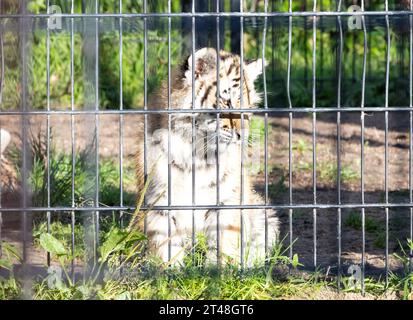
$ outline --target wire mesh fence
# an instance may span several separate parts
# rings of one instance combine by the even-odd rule
[[[216,257],[220,259],[220,213],[226,210],[237,210],[240,221],[240,265],[246,265],[244,210],[276,210],[280,218],[290,259],[298,252],[304,256],[305,267],[333,267],[339,286],[349,264],[360,268],[362,291],[366,274],[383,271],[387,282],[391,271],[397,268],[390,255],[399,249],[394,244],[413,237],[412,139],[413,131],[413,27],[411,2],[371,1],[287,1],[280,3],[273,1],[165,1],[135,4],[120,0],[113,7],[104,1],[72,1],[65,3],[48,1],[39,8],[30,2],[2,1],[0,19],[1,54],[2,60],[0,126],[12,134],[12,146],[1,157],[2,179],[0,185],[2,226],[0,236],[21,243],[23,265],[31,266],[44,259],[50,265],[52,256],[38,257],[32,243],[41,221],[47,232],[53,233],[56,220],[68,226],[68,242],[75,258],[78,242],[76,231],[80,225],[84,228],[82,236],[88,254],[96,259],[100,240],[104,234],[102,223],[112,215],[122,225],[135,210],[136,189],[133,173],[133,154],[142,146],[144,175],[147,180],[151,167],[147,160],[150,118],[159,115],[166,116],[168,133],[167,158],[171,160],[173,117],[184,114],[192,116],[192,145],[196,143],[197,117],[204,114],[215,118],[217,133],[221,119],[237,113],[241,120],[241,151],[250,142],[244,135],[244,121],[251,113],[260,120],[257,130],[262,139],[257,146],[263,150],[258,159],[260,169],[256,173],[256,189],[263,194],[263,203],[252,204],[245,201],[244,178],[251,173],[243,150],[241,155],[239,204],[225,203],[220,187],[220,154],[218,137],[212,142],[217,145],[215,173],[216,181],[214,203],[206,203],[197,197],[197,150],[193,146],[191,156],[191,189],[186,191],[187,204],[178,204],[174,199],[170,160],[164,169],[167,173],[167,194],[165,203],[148,204],[145,197],[140,211],[167,211],[169,240],[172,235],[173,212],[185,212],[192,227],[192,245],[196,244],[196,214],[212,210],[216,211]],[[240,55],[242,84],[244,60],[262,58],[263,73],[258,85],[262,92],[262,105],[251,108],[244,107],[242,85],[239,109],[202,109],[198,107],[194,67],[192,71],[191,108],[172,107],[173,68],[190,55],[194,66],[197,50],[207,46],[230,51]],[[166,83],[168,95],[166,106],[151,106],[149,100],[161,83]],[[133,136],[138,127],[143,128],[142,141]],[[168,239],[168,259],[173,259],[172,244]],[[266,214],[265,250],[269,248]],[[220,77],[217,73],[216,91],[220,92]],[[74,277],[77,261],[72,259],[72,273]],[[371,242],[380,243],[373,250]],[[408,259],[412,268],[412,251]]]

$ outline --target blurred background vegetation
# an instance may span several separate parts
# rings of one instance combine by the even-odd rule
[[[140,17],[123,18],[121,22],[115,17],[99,18],[98,62],[99,61],[98,102],[100,109],[120,109],[120,73],[119,56],[121,43],[123,51],[122,68],[123,108],[128,109],[142,108],[144,103],[144,20]],[[269,64],[266,73],[269,108],[288,107],[286,87],[288,49],[289,17],[250,17],[243,20],[243,50],[246,59],[256,59],[262,55],[263,32],[266,25],[265,57]],[[339,36],[338,19],[334,17],[321,17],[317,22],[316,58],[317,62],[317,107],[330,107],[337,105],[337,82],[339,50]],[[292,26],[291,94],[292,105],[296,107],[310,107],[312,103],[312,36],[313,28],[312,17],[293,17]],[[71,76],[70,67],[71,45],[71,18],[62,18],[62,29],[50,30],[50,105],[52,109],[71,109]],[[28,83],[27,102],[30,109],[45,109],[47,104],[47,23],[45,19],[34,18],[28,20],[30,31],[27,35]],[[390,17],[391,45],[390,49],[391,61],[389,104],[395,106],[409,105],[409,16]],[[366,106],[383,106],[385,100],[386,32],[384,17],[370,17],[366,17],[368,45],[367,62]],[[21,53],[22,41],[18,36],[21,25],[16,18],[2,19],[2,37],[4,45],[5,72],[1,106],[2,110],[19,109],[21,105]],[[343,40],[342,73],[342,107],[360,106],[364,34],[362,30],[349,30],[347,17],[342,17]],[[90,85],[93,68],[89,65],[96,55],[88,58],[84,54],[86,46],[95,43],[89,26],[94,25],[95,18],[84,19],[74,18],[73,22],[74,36],[73,58],[74,74],[74,108],[82,109],[96,88],[85,91],[85,87]],[[168,17],[147,18],[147,76],[149,96],[167,77],[168,67]],[[191,52],[191,18],[173,17],[171,21],[171,67],[179,65]],[[220,17],[219,22],[221,48],[239,53],[240,18]],[[216,33],[217,19],[213,17],[196,18],[195,47],[216,46]],[[122,0],[122,13],[143,13],[143,0]],[[99,0],[99,13],[119,13],[119,1]],[[95,12],[94,1],[86,0],[74,0],[75,13]],[[147,12],[168,12],[168,0],[147,1]],[[242,3],[245,12],[264,11],[265,2],[261,0],[247,0]],[[191,0],[171,0],[171,12],[186,12],[191,10]],[[46,13],[46,0],[30,0],[26,9],[33,13]],[[196,1],[196,12],[216,11],[216,0]],[[288,12],[288,1],[268,1],[268,11]],[[2,13],[15,13],[20,11],[17,1],[2,1]],[[220,1],[220,11],[239,11],[240,1]],[[293,11],[312,11],[313,1],[293,1]],[[336,10],[339,0],[317,1],[318,10]],[[389,10],[407,10],[410,1],[389,1]],[[50,5],[59,5],[64,13],[70,13],[71,0],[50,0]],[[384,10],[384,1],[365,1],[366,10]],[[359,1],[342,1],[342,11]],[[122,28],[122,43],[120,39],[120,24]],[[262,87],[262,79],[258,86]]]

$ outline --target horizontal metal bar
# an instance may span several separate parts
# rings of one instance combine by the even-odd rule
[[[332,112],[339,112],[343,113],[348,112],[406,112],[413,111],[413,107],[404,106],[396,106],[394,107],[343,107],[339,108],[335,107],[318,107],[314,108],[296,107],[291,108],[285,107],[279,107],[264,109],[261,108],[225,109],[154,109],[150,110],[138,109],[118,110],[120,109],[106,110],[51,110],[15,111],[0,111],[0,115],[64,115],[74,115],[95,114],[99,114],[103,115],[108,114],[160,114],[196,114],[200,113],[221,114],[228,114],[251,113],[257,114],[274,113],[287,113],[291,112],[296,113],[309,113],[315,112],[319,113]]]
[[[308,11],[298,12],[230,12],[192,12],[170,13],[103,13],[95,14],[91,13],[85,14],[71,14],[67,13],[57,14],[48,14],[44,13],[40,14],[4,14],[0,15],[0,18],[47,18],[51,17],[74,18],[131,18],[172,17],[245,17],[295,17],[324,16],[331,16],[335,17],[340,16],[381,16],[379,15],[388,16],[406,16],[413,15],[413,11],[407,11],[403,10],[401,11],[370,11],[340,12],[330,11],[312,12]]]
[[[153,207],[143,206],[139,209],[143,211],[154,210],[160,211],[175,210],[209,210],[213,209],[218,210],[251,209],[271,209],[275,210],[290,209],[336,209],[375,208],[379,209],[392,208],[413,208],[413,203],[367,203],[363,204],[359,203],[339,204],[323,204],[319,203],[315,204],[310,203],[306,204],[264,205],[203,205],[171,206],[151,206]],[[16,208],[18,207],[10,208],[1,208],[1,211],[5,213],[10,212],[17,212],[21,211],[30,212],[45,212],[49,211],[51,212],[66,211],[70,212],[75,211],[133,211],[137,208],[133,206],[116,206],[98,207],[92,206],[90,207],[32,207]]]

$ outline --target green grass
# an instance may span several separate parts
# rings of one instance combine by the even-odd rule
[[[65,247],[71,247],[72,238],[71,240],[72,233],[72,228],[71,224],[59,221],[55,221],[50,224],[50,233],[57,239],[62,242]],[[76,222],[74,231],[75,241],[75,247],[74,258],[78,259],[84,257],[85,244],[84,243],[84,229],[82,225]],[[47,233],[47,222],[39,222],[34,225],[33,229],[33,233],[34,245],[40,249],[40,236],[45,233]]]
[[[4,278],[0,276],[0,300],[4,300],[17,299],[21,294],[21,286],[19,282],[14,277]]]
[[[317,164],[317,169],[320,180],[321,181],[329,183],[336,183],[337,179],[338,168],[336,163],[328,162],[322,162]],[[359,180],[359,173],[352,168],[352,166],[348,165],[342,164],[340,172],[340,178],[342,183],[350,183]]]
[[[330,184],[336,184],[337,180],[338,170],[337,163],[329,161],[318,161],[316,167],[318,182]],[[353,169],[351,165],[342,164],[341,166],[340,175],[341,183],[352,183],[357,182],[360,178],[359,172]],[[313,165],[312,161],[299,160],[295,166],[296,170],[301,171],[313,171]],[[301,146],[296,146],[296,150],[302,150],[300,152],[305,152],[306,149],[305,144]]]
[[[143,62],[144,50],[141,19],[128,19],[124,21],[123,44],[123,108],[142,108],[144,96],[144,67]],[[270,62],[266,75],[269,107],[288,106],[285,82],[287,75],[287,64],[288,30],[283,18],[268,19],[265,57]],[[116,19],[101,19],[113,25],[108,28],[101,28],[102,32],[99,39],[99,92],[100,108],[119,108],[119,42]],[[293,41],[291,67],[291,98],[293,107],[312,107],[311,74],[312,36],[303,29],[304,18],[297,18],[292,33]],[[323,18],[327,29],[317,32],[317,76],[330,78],[317,85],[317,107],[329,107],[336,104],[336,59],[334,53],[337,49],[336,18]],[[50,88],[52,108],[70,108],[70,36],[66,30],[50,32]],[[344,35],[343,47],[342,90],[342,106],[358,106],[361,98],[361,87],[362,59],[364,51],[363,40],[363,33],[346,31]],[[46,109],[46,63],[47,59],[46,32],[37,27],[33,32],[30,44],[30,53],[28,57],[28,103],[32,109]],[[373,26],[369,32],[369,48],[368,80],[365,90],[365,98],[366,106],[380,106],[384,103],[383,82],[385,75],[385,66],[384,59],[386,55],[385,29],[380,26]],[[147,64],[148,95],[166,79],[168,67],[168,44],[164,36],[167,28],[165,19],[158,19],[148,29]],[[5,32],[4,37],[5,75],[2,106],[5,110],[14,109],[20,105],[20,86],[21,66],[19,62],[19,39],[14,32]],[[408,105],[408,77],[400,76],[399,71],[408,68],[408,48],[403,45],[406,35],[391,28],[392,44],[390,51],[391,60],[400,67],[390,69],[389,105]],[[85,62],[82,53],[82,37],[80,32],[75,32],[74,43],[74,97],[76,108],[85,104]],[[256,59],[260,56],[263,39],[263,20],[247,18],[244,30],[244,55],[246,59]],[[189,52],[184,33],[177,26],[181,24],[177,20],[173,22],[171,33],[171,61],[172,67],[178,66]],[[122,2],[124,12],[142,12],[142,1],[126,0]],[[30,0],[27,8],[34,13],[46,13],[45,1]],[[117,5],[108,0],[100,0],[100,9],[102,13],[118,12]],[[229,30],[230,19],[224,19],[226,33],[220,47],[231,50],[231,38]],[[152,12],[166,12],[166,1],[151,1],[147,8]],[[275,2],[270,10],[279,11],[288,11],[288,2]],[[67,1],[57,0],[52,4],[61,6],[63,12],[70,12],[70,7]],[[171,3],[173,12],[179,12],[181,8],[181,0],[173,0]],[[75,0],[75,12],[80,14],[82,5],[80,0]],[[252,7],[252,0],[244,1],[246,12]],[[298,2],[293,4],[293,11],[304,10]],[[259,1],[256,10],[263,11],[264,2]],[[324,6],[335,5],[335,1],[324,1]],[[378,4],[370,4],[369,9],[378,8]],[[262,92],[262,80],[256,83]],[[75,31],[80,23],[75,21]],[[275,39],[277,46],[271,45]],[[392,27],[396,24],[391,20]],[[353,50],[355,57],[353,65]],[[307,74],[307,81],[303,80]]]
[[[381,232],[377,232],[374,234],[375,236],[373,243],[373,244],[376,248],[383,249],[385,248],[386,244],[386,237],[385,232],[383,229]]]
[[[68,271],[72,257],[69,246],[63,241],[58,240],[60,233],[66,233],[62,228],[55,229],[54,236],[42,232],[39,241],[41,248],[52,253],[52,258],[58,260],[63,271],[63,277],[58,280],[51,275],[44,278],[35,278],[33,284],[33,299],[61,300],[66,299],[168,299],[176,300],[187,299],[228,299],[232,300],[255,299],[313,299],[336,292],[336,278],[327,275],[320,269],[313,273],[302,273],[295,269],[299,264],[297,255],[291,260],[283,254],[289,249],[277,244],[267,264],[242,270],[236,265],[227,262],[219,269],[205,261],[206,245],[205,239],[198,233],[194,256],[187,256],[182,267],[172,267],[145,253],[146,238],[138,232],[114,226],[103,236],[99,249],[100,259],[95,264],[89,277],[72,281]],[[408,253],[402,249],[402,253],[396,256],[402,263],[405,268],[404,274],[391,274],[388,292],[394,292],[399,299],[412,299],[413,276],[408,269],[409,258]],[[7,278],[0,278],[0,299],[18,299],[22,294],[20,282],[12,275]],[[365,283],[366,293],[376,298],[383,297],[386,287],[384,281],[367,277]],[[342,293],[360,293],[360,288],[350,286],[350,277],[342,276]],[[408,247],[413,246],[412,242],[408,239]],[[292,267],[292,272],[288,273],[288,266]]]
[[[307,141],[303,139],[299,139],[296,143],[293,143],[292,148],[293,151],[297,151],[299,154],[303,154],[308,151],[311,150],[311,147]]]
[[[361,215],[359,212],[351,211],[345,220],[345,225],[352,228],[357,230],[361,230],[362,226],[362,220]],[[370,233],[374,233],[379,231],[381,230],[381,226],[379,222],[375,219],[367,215],[365,217],[365,230]]]
[[[273,281],[269,282],[265,273],[257,271],[242,275],[231,271],[223,271],[219,274],[214,270],[203,271],[189,270],[184,272],[172,269],[156,274],[152,277],[137,277],[109,280],[103,284],[99,290],[94,292],[88,292],[92,296],[86,297],[81,292],[68,290],[62,293],[62,290],[50,290],[43,284],[36,285],[36,299],[73,299],[78,298],[113,299],[170,299],[174,300],[223,299],[235,300],[252,299],[266,300],[271,299],[283,299],[300,295],[306,295],[310,298],[324,287],[325,283],[321,282],[314,284],[303,278],[292,278],[286,281]]]
[[[367,215],[365,217],[365,231],[373,235],[374,236],[373,245],[376,247],[381,249],[385,247],[385,231],[383,227],[379,221]],[[356,230],[362,230],[362,218],[360,212],[351,211],[345,219],[344,224],[346,226],[352,228]]]
[[[325,160],[322,160],[317,162],[316,166],[318,181],[330,184],[335,184],[337,181],[338,171],[338,167],[336,162],[329,161]],[[360,177],[359,172],[353,169],[353,166],[345,164],[341,164],[340,175],[341,183],[351,183],[357,181]],[[312,150],[312,147],[309,142],[304,139],[298,139],[292,146],[292,150],[296,152],[299,157],[303,156]],[[308,161],[301,159],[299,159],[296,165],[297,170],[302,171],[310,171],[313,169],[313,165],[312,160]]]
[[[32,162],[29,165],[31,168],[28,179],[30,188],[32,193],[32,201],[34,206],[47,206],[48,185],[47,174],[49,166],[50,178],[50,206],[72,206],[72,175],[73,165],[71,155],[56,151],[56,149],[52,144],[50,152],[51,156],[50,163],[47,158],[46,142],[46,138],[44,134],[39,133],[39,136],[30,136],[30,149]],[[74,169],[74,202],[76,206],[85,206],[91,203],[95,197],[96,189],[96,168],[94,160],[94,153],[92,148],[76,150]],[[119,205],[120,197],[120,179],[119,164],[116,160],[105,158],[99,158],[99,199],[100,205],[107,206]],[[134,190],[135,175],[133,166],[129,163],[124,162],[123,173],[123,181],[124,191],[123,196],[125,205],[133,205],[136,197]],[[19,180],[21,180],[22,156],[22,151],[12,145],[9,149],[7,155],[14,165]]]
[[[232,300],[255,299],[263,300],[268,299],[316,299],[318,295],[322,297],[325,290],[336,292],[336,283],[333,279],[329,280],[323,278],[322,274],[304,275],[295,274],[280,278],[274,273],[265,268],[243,271],[233,267],[221,268],[219,272],[214,268],[186,267],[182,269],[170,268],[164,268],[158,265],[143,262],[139,267],[133,270],[133,274],[128,274],[126,270],[123,276],[107,277],[102,281],[95,284],[91,284],[80,281],[72,285],[63,282],[58,288],[49,288],[47,279],[34,281],[34,299],[60,300],[67,299],[117,299],[121,300],[136,299],[171,299],[175,300],[190,299],[227,299]],[[411,295],[412,276],[403,276],[392,274],[388,292],[396,292],[400,299],[409,299]],[[3,294],[2,299],[12,299],[17,298],[21,295],[20,284],[14,278],[6,281],[0,279],[0,294]],[[366,293],[378,298],[385,294],[385,285],[383,281],[366,278],[365,286]],[[360,293],[360,288],[353,288],[347,285],[348,277],[343,277],[343,293]]]
[[[279,179],[272,183],[271,183],[268,185],[269,197],[273,199],[277,199],[277,197],[284,193],[287,189],[287,187],[285,183],[286,178],[282,173],[280,176],[279,174]]]
[[[56,151],[52,144],[50,152],[50,207],[60,206],[72,207],[72,156]],[[29,165],[31,169],[28,176],[29,187],[32,195],[31,199],[34,206],[44,207],[48,205],[48,182],[47,178],[48,166],[46,147],[46,137],[40,133],[37,137],[30,136],[30,149],[32,161]],[[74,170],[74,190],[73,198],[75,207],[84,207],[93,204],[96,190],[96,168],[94,164],[94,152],[90,149],[85,149],[76,152]],[[119,163],[111,159],[99,158],[99,206],[115,206],[120,205],[120,182]],[[66,246],[70,247],[72,230],[71,221],[72,217],[67,213],[51,213],[50,233]],[[123,204],[133,206],[136,200],[135,181],[135,173],[133,167],[124,161],[123,174]],[[79,216],[78,212],[75,216],[74,232],[75,238],[75,258],[79,259],[84,257],[85,253],[84,236],[86,231],[83,224],[91,217]],[[33,230],[34,244],[39,246],[40,236],[47,231],[46,216],[42,213],[33,215]],[[17,178],[21,181],[22,153],[16,146],[11,146],[7,155],[14,165],[17,173]],[[104,237],[105,233],[120,219],[115,216],[108,216],[102,214],[100,218],[100,236]],[[129,220],[129,213],[124,212],[125,221]]]

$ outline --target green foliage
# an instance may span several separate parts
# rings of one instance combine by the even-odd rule
[[[100,258],[97,270],[90,279],[81,283],[72,283],[68,280],[69,285],[61,284],[59,288],[48,288],[45,281],[40,282],[35,285],[36,299],[176,299],[203,299],[207,298],[242,299],[267,299],[280,297],[287,292],[286,287],[293,286],[293,280],[288,280],[289,285],[278,281],[272,272],[277,265],[287,265],[291,264],[294,268],[300,265],[297,254],[291,260],[283,255],[287,250],[280,244],[276,245],[268,261],[268,266],[256,267],[243,271],[236,265],[226,264],[219,270],[212,265],[206,265],[206,254],[209,249],[204,235],[197,234],[197,244],[190,259],[187,255],[183,267],[166,266],[150,259],[150,256],[137,255],[141,260],[128,266],[124,263],[135,249],[145,238],[135,231],[129,232],[114,226],[106,235],[100,249]],[[48,235],[48,240],[53,243],[42,246],[63,255],[59,241]],[[105,277],[103,283],[96,283],[99,274],[106,263],[109,263],[109,277]],[[116,256],[118,261],[121,256],[121,264],[111,263]],[[298,289],[289,288],[288,294],[296,293]],[[113,276],[125,265],[121,275]],[[307,285],[303,282],[298,287],[304,289]],[[135,271],[131,276],[130,271]]]
[[[385,231],[383,230],[380,231],[382,232],[375,232],[374,234],[375,236],[374,241],[373,243],[376,248],[384,249],[386,245],[386,238]]]
[[[284,193],[287,189],[286,184],[285,186],[286,178],[286,177],[282,171],[280,175],[278,175],[279,179],[272,183],[270,183],[268,187],[269,193],[269,197],[273,199],[277,199],[277,197]]]
[[[28,180],[33,195],[32,199],[34,206],[47,206],[47,168],[50,163],[50,206],[72,206],[72,175],[73,165],[71,155],[60,152],[56,152],[52,145],[50,152],[51,156],[49,163],[47,157],[45,137],[39,134],[39,136],[31,138],[31,149],[33,162],[32,162]],[[94,197],[96,186],[96,170],[93,159],[92,161],[93,153],[90,149],[87,149],[76,152],[74,162],[74,199],[76,206],[82,206],[91,201]],[[110,206],[119,204],[120,194],[120,179],[119,164],[115,160],[104,158],[100,158],[99,167],[99,194],[100,204]],[[124,162],[123,187],[124,204],[133,206],[135,197],[134,193],[127,190],[133,190],[134,186],[134,170],[132,166]],[[21,151],[12,145],[8,152],[8,157],[11,159],[17,173],[18,179],[21,179],[22,157]]]
[[[17,299],[19,296],[21,292],[21,286],[17,280],[13,277],[7,278],[7,279],[0,276],[0,300],[6,300]]]
[[[52,279],[59,285],[52,288],[46,287],[46,283],[55,275],[51,274],[42,281],[36,284],[38,298],[46,291],[46,297],[50,294],[58,294],[59,299],[63,299],[67,298],[74,299],[78,298],[83,299],[88,299],[93,297],[100,288],[97,282],[103,275],[103,268],[107,266],[120,270],[128,262],[132,262],[132,266],[136,263],[136,259],[140,257],[146,237],[140,232],[135,230],[129,231],[126,229],[113,226],[106,234],[99,249],[100,256],[98,263],[94,264],[89,277],[78,283],[73,281],[68,272],[68,267],[73,258],[68,247],[50,233],[41,233],[39,242],[42,249],[56,256],[65,275],[65,279]],[[122,258],[122,263],[118,264],[119,258]]]
[[[44,233],[40,235],[40,244],[44,250],[48,251],[49,252],[58,256],[63,256],[68,255],[68,253],[62,243],[51,235],[52,234]]]
[[[211,248],[208,247],[207,238],[204,233],[198,233],[195,235],[195,239],[196,239],[194,248],[191,250],[187,250],[183,263],[185,267],[189,269],[192,268],[205,268],[207,261],[207,253]]]
[[[358,212],[353,211],[351,212],[350,212],[345,221],[345,225],[352,228],[357,230],[361,230],[362,226],[362,218],[360,213]],[[379,222],[375,219],[367,215],[365,217],[365,230],[370,233],[381,231],[381,227]]]
[[[128,230],[113,226],[106,234],[102,245],[100,248],[100,262],[106,262],[110,256],[115,254],[124,256],[129,257],[131,252],[134,252],[136,244],[143,242],[146,238],[142,233],[136,230]]]
[[[5,269],[9,271],[13,271],[13,262],[21,262],[22,260],[17,250],[14,246],[7,242],[0,239],[1,242],[0,245],[2,256],[0,256],[0,269]]]
[[[251,118],[249,131],[250,131],[249,139],[248,141],[249,145],[256,141],[258,141],[261,143],[260,147],[264,145],[265,141],[265,122],[264,118],[254,116]]]
[[[141,18],[129,18],[123,20],[123,61],[122,66],[123,108],[142,108],[144,97],[144,58],[143,23]],[[288,107],[286,88],[287,71],[288,17],[267,18],[265,57],[269,63],[266,71],[268,107]],[[312,107],[312,33],[310,17],[297,17],[293,19],[290,93],[293,107]],[[337,58],[339,47],[337,29],[337,19],[333,17],[321,17],[318,26],[317,35],[316,76],[321,80],[316,84],[316,107],[331,107],[337,104]],[[118,109],[120,104],[119,47],[118,20],[114,18],[100,19],[99,56],[99,108]],[[59,109],[70,107],[70,46],[69,19],[63,19],[64,29],[50,32],[50,79],[51,107]],[[364,34],[344,28],[343,35],[342,76],[342,107],[359,107],[361,100],[361,76],[363,68]],[[384,90],[386,46],[386,31],[382,24],[373,22],[368,34],[369,47],[365,93],[365,106],[381,106],[384,102]],[[408,49],[406,35],[399,27],[404,22],[391,20],[391,41],[390,54],[392,65],[398,66],[390,69],[389,105],[399,106],[408,105],[408,78],[405,73],[408,68]],[[167,22],[166,18],[148,21],[147,64],[147,82],[148,96],[166,80],[168,66]],[[46,63],[47,59],[46,32],[36,26],[30,46],[28,88],[29,102],[31,109],[44,109],[46,105]],[[3,109],[13,109],[20,105],[20,87],[19,42],[16,34],[7,31],[5,35],[5,72]],[[74,44],[74,99],[76,108],[82,108],[85,103],[85,80],[86,64],[84,60],[82,34],[78,31],[81,25],[78,20],[74,20],[75,27]],[[246,59],[257,59],[262,53],[264,19],[260,18],[246,18],[244,32],[244,55]],[[171,42],[171,67],[177,67],[188,53],[186,34],[179,29],[183,19],[172,19]],[[143,2],[133,0],[124,0],[123,13],[143,12]],[[221,23],[225,24],[222,48],[231,51],[230,19],[222,19]],[[119,12],[118,4],[107,0],[101,0],[99,9],[101,13]],[[28,2],[28,10],[35,13],[46,13],[45,1],[32,0]],[[167,1],[151,1],[148,5],[148,12],[167,12]],[[256,5],[255,11],[264,11],[264,2],[244,1],[246,13]],[[288,2],[273,2],[269,9],[275,11],[288,11]],[[70,1],[56,0],[52,4],[61,6],[63,12],[70,12]],[[182,12],[181,0],[173,0],[171,4],[172,12]],[[75,0],[75,13],[82,13],[82,1]],[[324,8],[337,6],[334,1],[323,1]],[[303,10],[302,3],[294,2],[292,10]],[[378,4],[369,4],[369,11],[378,8]],[[262,81],[257,81],[257,86],[263,91]],[[342,22],[345,27],[348,18],[344,16]],[[231,10],[226,3],[225,10]]]
[[[21,256],[18,252],[17,248],[8,242],[0,240],[1,241],[0,246],[2,255],[0,257],[0,271],[7,270],[9,273],[9,277],[4,277],[0,276],[0,300],[11,299],[17,298],[20,294],[21,290],[21,286],[14,276],[13,264],[17,262],[20,263],[22,262]]]
[[[338,170],[337,163],[327,162],[322,162],[317,165],[317,170],[321,181],[329,183],[335,183],[337,180],[337,176]],[[341,183],[349,183],[357,181],[359,178],[359,173],[353,169],[352,165],[343,165],[342,163],[340,173],[341,178]]]
[[[365,231],[373,235],[374,236],[373,245],[378,248],[385,248],[385,231],[382,225],[377,220],[372,217],[365,215]],[[362,218],[360,212],[351,211],[347,216],[344,222],[345,226],[358,230],[362,230]]]
[[[407,245],[403,246],[399,240],[399,245],[401,252],[401,254],[394,253],[394,255],[398,261],[402,263],[403,267],[403,274],[401,275],[391,272],[390,274],[389,281],[391,285],[400,288],[402,298],[406,300],[413,300],[413,272],[412,265],[413,261],[410,252],[413,252],[413,242],[411,239],[407,239]]]
[[[50,224],[50,233],[58,240],[62,243],[65,248],[70,248],[72,240],[72,225],[65,222],[59,221],[52,221]],[[84,257],[84,252],[85,248],[84,241],[84,230],[83,226],[78,223],[74,224],[74,237],[75,245],[74,249],[73,258],[80,258]],[[34,224],[32,233],[34,240],[34,244],[39,247],[40,245],[40,239],[41,235],[47,233],[47,222],[39,222]]]
[[[115,299],[119,300],[140,299],[282,299],[290,298],[314,299],[325,288],[335,289],[336,279],[327,280],[327,276],[323,277],[320,270],[308,275],[286,271],[285,277],[279,277],[279,267],[291,265],[294,269],[300,265],[298,255],[293,255],[292,260],[284,255],[289,250],[280,244],[275,245],[267,264],[264,266],[241,270],[237,266],[228,264],[220,268],[205,265],[203,258],[205,246],[202,239],[202,235],[198,235],[200,260],[188,260],[188,264],[179,268],[160,264],[149,257],[137,253],[138,262],[132,265],[112,263],[110,258],[114,261],[119,261],[119,254],[124,257],[129,256],[136,246],[136,242],[130,245],[126,245],[125,230],[113,228],[103,242],[100,250],[102,254],[98,269],[90,277],[72,284],[68,278],[58,286],[50,288],[48,284],[48,278],[34,282],[34,299]],[[397,297],[404,299],[411,299],[413,278],[409,268],[409,253],[401,246],[403,255],[395,255],[405,265],[405,274],[390,273],[389,284],[387,289],[383,280],[365,279],[365,289],[367,293],[377,297],[382,297],[386,289],[390,292],[395,292]],[[0,278],[0,299],[7,299],[18,298],[21,292],[20,285],[14,278],[6,279]],[[351,286],[350,277],[342,277],[342,293],[352,292],[360,293],[360,288]],[[62,243],[51,237],[47,237],[49,242],[46,247],[60,254],[69,249],[61,250]],[[97,275],[103,272],[101,266],[109,262],[109,274],[99,281]],[[413,243],[408,239],[407,250],[413,249]],[[138,242],[143,239],[142,235],[135,234]],[[123,268],[122,274],[117,271]]]
[[[299,154],[303,154],[308,151],[312,149],[311,148],[307,142],[307,141],[303,139],[299,139],[296,143],[293,143],[292,148],[293,151],[297,151]]]

